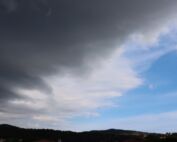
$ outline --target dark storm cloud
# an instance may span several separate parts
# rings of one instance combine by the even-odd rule
[[[7,101],[14,98],[22,97],[22,94],[17,94],[14,92],[14,88],[36,89],[50,94],[52,91],[50,87],[43,81],[43,77],[50,75],[63,70],[63,68],[80,70],[81,71],[86,71],[86,61],[92,58],[93,61],[96,57],[103,56],[112,52],[116,44],[120,43],[130,34],[137,31],[146,31],[159,25],[159,23],[164,22],[171,12],[175,11],[177,4],[176,0],[117,0],[0,0],[0,101],[6,102]]]

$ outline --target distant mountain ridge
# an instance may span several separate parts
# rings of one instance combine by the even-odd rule
[[[20,128],[19,127],[7,124],[0,124],[0,129],[22,129]]]
[[[60,132],[73,133],[112,133],[127,134],[149,134],[145,132],[144,132],[129,130],[113,129],[101,130],[97,130],[85,131],[81,132],[67,131],[56,130],[50,129],[36,129],[26,128],[22,128],[15,126],[7,124],[0,124],[0,133],[6,130],[10,133],[10,132],[15,130],[20,131],[25,131],[23,130],[28,131],[28,130],[31,131],[29,130],[40,131],[49,131],[58,132],[62,133]]]
[[[41,142],[42,139],[42,142],[53,142],[177,142],[177,135],[176,133],[172,134],[158,134],[142,132],[137,131],[125,130],[114,129],[102,130],[96,130],[81,132],[63,131],[59,130],[45,129],[27,129],[14,126],[6,124],[0,124],[0,141],[7,142]]]

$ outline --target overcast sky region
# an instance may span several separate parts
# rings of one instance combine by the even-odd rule
[[[64,130],[83,131],[95,129],[107,129],[111,128],[136,130],[152,132],[172,132],[177,131],[177,61],[177,16],[176,12],[177,6],[177,0],[0,0],[0,124],[6,123],[27,128],[48,128]]]

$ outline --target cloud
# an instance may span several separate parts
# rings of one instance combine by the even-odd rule
[[[15,0],[1,0],[1,9],[3,9],[8,12],[12,12],[16,10],[18,7],[18,2]]]
[[[150,0],[145,2],[140,0],[135,0],[131,2],[127,0],[90,0],[86,1],[80,0],[75,1],[69,0],[54,0],[50,1],[44,0],[0,0],[0,38],[0,92],[1,110],[3,114],[19,116],[19,118],[24,118],[27,113],[29,116],[29,121],[33,122],[33,118],[48,118],[40,116],[50,115],[62,122],[65,119],[80,115],[93,115],[97,114],[94,110],[99,108],[113,105],[111,99],[115,97],[121,96],[123,92],[138,86],[143,82],[132,68],[130,61],[125,58],[121,52],[123,44],[129,36],[135,33],[144,33],[144,35],[153,35],[162,29],[158,27],[164,27],[175,20],[175,16],[177,3],[176,0],[166,1],[168,0]]]
[[[177,122],[176,124],[177,114],[176,110],[171,112],[167,112],[152,114],[141,115],[126,117],[122,118],[112,119],[107,120],[107,123],[106,123],[102,121],[95,121],[95,123],[91,123],[91,125],[89,122],[85,124],[81,125],[80,129],[78,130],[78,127],[76,126],[72,128],[75,129],[75,130],[80,131],[87,129],[87,130],[91,130],[95,129],[95,130],[111,128],[121,129],[128,130],[134,130],[148,132],[162,133],[171,132],[175,132],[176,130]]]

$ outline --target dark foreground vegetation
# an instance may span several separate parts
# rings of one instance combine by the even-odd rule
[[[101,131],[94,131],[75,133],[77,132],[65,131],[52,130],[44,129],[27,129],[19,128],[14,126],[6,125],[0,125],[0,142],[177,142],[177,133],[169,134],[171,133],[165,134],[156,134],[148,133],[133,131],[117,130],[113,129]]]

